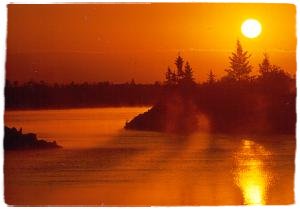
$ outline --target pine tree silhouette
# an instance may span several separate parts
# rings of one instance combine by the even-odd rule
[[[268,55],[265,53],[264,56],[263,60],[261,64],[259,64],[259,72],[262,74],[260,75],[264,75],[272,70],[272,67],[270,63]]]
[[[175,64],[177,68],[177,72],[178,80],[181,80],[184,76],[183,66],[184,62],[183,58],[179,55],[178,56],[175,61]]]
[[[249,75],[252,70],[252,66],[249,63],[249,59],[251,55],[248,55],[248,52],[243,50],[239,40],[237,40],[236,49],[236,51],[231,54],[233,55],[229,57],[230,61],[230,66],[229,68],[225,70],[228,74],[228,77],[234,80],[238,81],[243,80],[247,80],[249,79]]]
[[[168,67],[166,72],[165,75],[166,81],[164,82],[168,85],[169,84],[171,84],[172,76],[172,72],[170,68],[171,67]]]
[[[165,79],[165,84],[169,85],[173,85],[176,84],[177,80],[177,78],[175,72],[172,71],[170,67],[168,67],[166,72],[165,75],[166,81]]]
[[[194,81],[193,75],[193,71],[189,63],[190,62],[186,62],[184,71],[184,75],[183,80],[187,83],[193,83]]]
[[[216,82],[216,78],[215,80],[216,75],[214,74],[212,70],[211,69],[208,75],[208,78],[207,83],[212,84]]]

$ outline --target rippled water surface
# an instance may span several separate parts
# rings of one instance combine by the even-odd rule
[[[54,140],[65,148],[45,151],[6,151],[5,156],[5,202],[12,205],[140,205],[233,205],[289,204],[294,202],[294,175],[295,141],[294,136],[287,135],[269,136],[243,136],[217,135],[198,133],[191,136],[179,136],[150,132],[126,131],[121,129],[128,120],[149,108],[109,108],[54,110],[22,111],[6,111],[5,116],[5,123],[9,126],[22,127],[24,132],[36,132],[39,138]]]

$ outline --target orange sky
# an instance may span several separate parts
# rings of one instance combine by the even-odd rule
[[[192,3],[180,4],[170,3],[168,4],[100,4],[20,5],[12,4],[8,6],[7,63],[7,78],[11,80],[27,81],[31,79],[52,82],[64,82],[101,81],[124,82],[129,81],[133,78],[139,83],[150,83],[163,80],[165,71],[168,66],[174,67],[174,59],[179,53],[191,63],[197,81],[205,80],[210,69],[214,70],[219,77],[224,74],[224,70],[228,65],[228,57],[235,47],[236,40],[240,39],[242,46],[252,54],[251,61],[255,72],[264,52],[268,53],[272,63],[277,64],[293,74],[296,70],[296,9],[294,5],[288,4],[250,4]],[[245,38],[240,31],[240,26],[246,18],[256,18],[262,23],[262,35],[255,39]]]

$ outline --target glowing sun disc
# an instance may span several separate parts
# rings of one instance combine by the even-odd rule
[[[261,26],[260,22],[254,19],[246,19],[248,20],[244,21],[241,27],[241,32],[242,30],[243,35],[249,38],[255,38],[259,36],[261,32]]]

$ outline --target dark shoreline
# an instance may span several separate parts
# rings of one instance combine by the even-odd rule
[[[98,106],[100,105],[92,106],[68,106],[60,107],[62,106],[44,107],[40,107],[36,108],[32,107],[12,108],[5,108],[4,112],[5,111],[27,111],[44,110],[62,110],[79,109],[89,109],[106,108],[142,108],[146,107],[145,108],[149,107],[149,109],[152,105],[148,104],[150,105],[120,105],[116,106],[110,105],[106,105]]]
[[[38,139],[36,134],[32,133],[28,133],[24,134],[22,133],[22,129],[21,127],[18,131],[15,127],[10,128],[6,126],[4,128],[4,150],[31,150],[50,149],[54,149],[61,148],[63,147],[59,145],[54,141],[47,141],[43,139]]]

